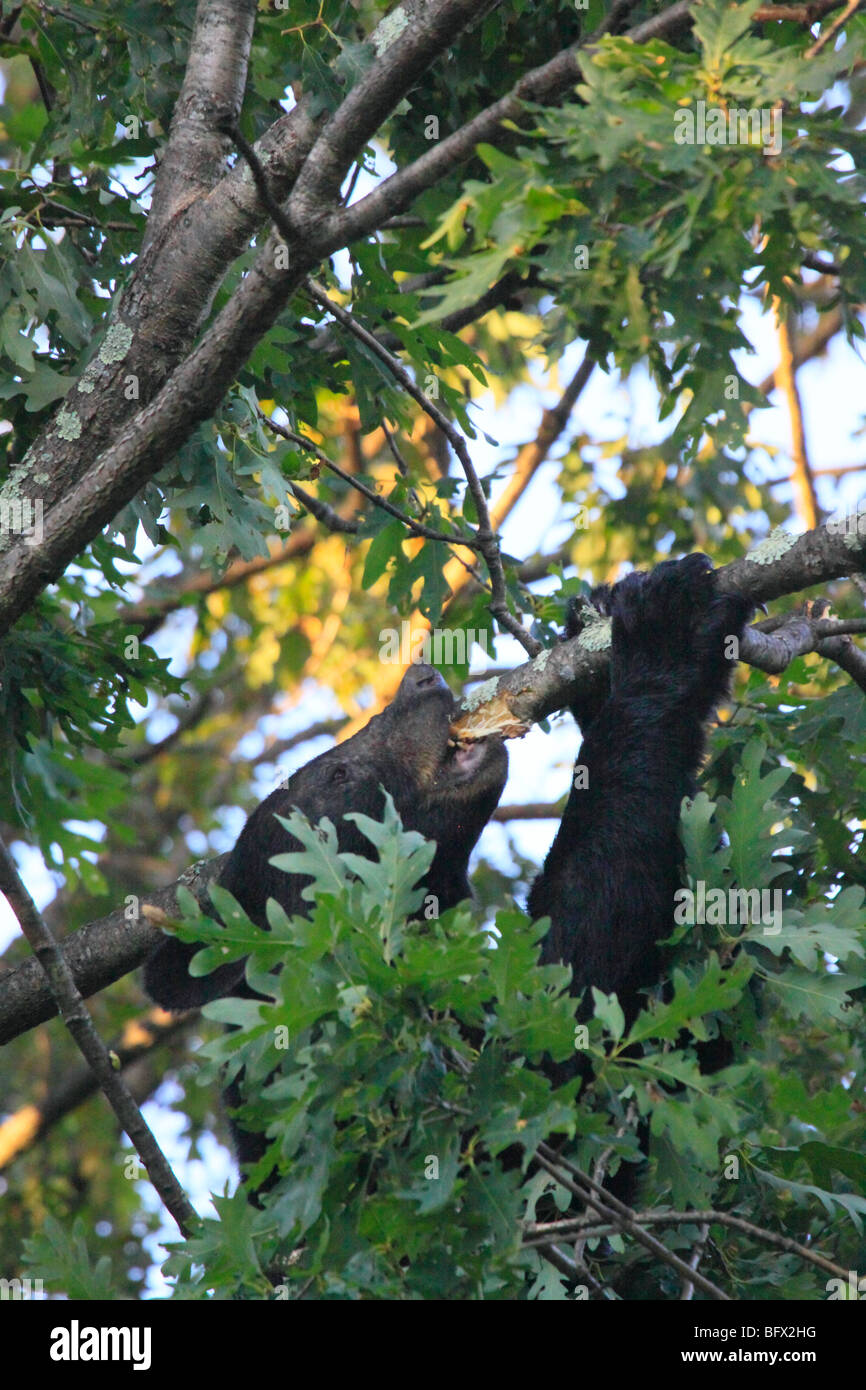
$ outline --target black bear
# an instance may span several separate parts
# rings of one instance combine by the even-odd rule
[[[409,668],[392,703],[349,740],[310,761],[291,776],[285,787],[273,792],[250,816],[219,878],[256,924],[267,930],[265,907],[272,896],[292,915],[308,911],[301,893],[309,879],[274,869],[268,861],[275,854],[302,847],[276,820],[298,807],[314,825],[326,816],[336,825],[340,851],[369,854],[369,843],[345,814],[357,810],[380,820],[384,810],[383,786],[391,795],[404,825],[437,842],[436,854],[425,880],[429,893],[436,895],[440,912],[471,896],[467,869],[471,852],[500,799],[507,775],[507,754],[501,739],[489,739],[461,748],[450,735],[457,704],[442,676],[431,666],[420,664]],[[189,976],[186,965],[199,948],[168,937],[161,941],[145,966],[145,987],[154,1000],[169,1009],[184,1010],[243,990],[244,961],[231,964],[199,979]]]
[[[640,989],[656,982],[659,968],[657,942],[670,935],[681,864],[678,822],[682,797],[691,791],[702,754],[705,720],[726,692],[733,665],[725,640],[740,635],[752,606],[743,597],[719,593],[709,559],[696,553],[593,592],[594,605],[612,619],[610,686],[603,698],[573,708],[583,732],[579,768],[559,829],[528,900],[531,918],[551,917],[541,959],[571,965],[574,994],[591,984],[618,994],[627,1017],[636,1011]],[[313,823],[327,815],[337,827],[340,849],[364,854],[368,844],[344,813],[357,810],[381,818],[384,787],[391,793],[404,825],[435,841],[438,848],[425,884],[444,910],[470,895],[467,861],[498,801],[508,773],[503,742],[492,738],[462,747],[451,736],[457,705],[440,674],[427,665],[409,669],[392,704],[352,738],[306,764],[252,813],[220,878],[256,923],[266,929],[265,904],[271,895],[291,914],[307,911],[300,891],[309,880],[273,869],[269,857],[298,845],[274,817],[298,807]],[[197,948],[166,938],[146,966],[146,987],[154,999],[172,1010],[193,1007],[223,995],[248,993],[241,961],[198,980],[190,977],[185,966]],[[264,1148],[258,1137],[235,1131],[242,1163],[258,1157]],[[568,632],[576,632],[579,619],[572,613]]]
[[[610,689],[605,699],[572,707],[583,734],[575,780],[558,831],[527,902],[532,919],[550,915],[552,925],[543,942],[542,961],[570,964],[575,994],[589,985],[617,994],[628,1020],[638,1007],[637,991],[656,981],[659,963],[656,943],[672,934],[674,893],[680,884],[683,854],[677,828],[682,798],[695,792],[695,776],[703,753],[705,721],[727,693],[735,661],[727,655],[729,637],[740,637],[753,605],[741,595],[718,593],[710,560],[699,552],[679,561],[665,561],[649,573],[634,572],[613,587],[594,590],[593,604],[612,619]],[[578,628],[572,609],[569,636]]]

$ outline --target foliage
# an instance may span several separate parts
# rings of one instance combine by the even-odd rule
[[[701,5],[695,29],[696,50],[684,53],[659,40],[639,47],[624,39],[605,39],[593,55],[581,57],[580,103],[538,113],[535,141],[509,155],[489,146],[479,148],[489,176],[468,183],[434,235],[465,254],[451,261],[456,274],[426,317],[463,307],[510,266],[535,267],[556,281],[558,302],[544,322],[545,347],[554,354],[579,335],[598,356],[626,369],[644,360],[657,380],[665,415],[678,414],[671,442],[689,461],[708,437],[716,450],[735,450],[744,443],[746,417],[738,402],[761,400],[738,371],[731,353],[748,345],[737,322],[739,297],[748,288],[790,299],[790,267],[797,248],[832,244],[837,252],[858,240],[863,188],[861,178],[828,179],[828,165],[841,155],[862,168],[864,133],[847,128],[840,109],[816,103],[849,61],[841,52],[804,65],[795,49],[747,34],[757,0],[740,6]],[[678,138],[677,121],[704,103],[726,112],[763,111],[768,118],[782,100],[795,106],[797,129],[780,134],[780,158],[770,158],[757,137],[749,144]],[[866,292],[862,263],[850,307]],[[826,197],[814,200],[815,187],[826,189]]]
[[[725,485],[726,467],[740,474],[746,417],[740,403],[759,401],[730,355],[748,344],[736,319],[741,293],[790,295],[791,262],[801,250],[826,251],[846,266],[839,288],[850,332],[860,332],[853,307],[866,299],[859,178],[841,171],[862,166],[862,134],[822,95],[851,62],[863,35],[863,18],[850,20],[844,47],[803,63],[792,28],[759,39],[749,29],[754,3],[732,6],[718,2],[701,5],[693,40],[682,47],[609,38],[582,56],[578,102],[536,111],[530,130],[481,147],[467,175],[458,170],[417,201],[421,228],[381,234],[352,246],[347,277],[330,281],[361,323],[388,319],[407,364],[421,381],[434,377],[441,403],[473,434],[478,428],[465,398],[506,369],[511,382],[526,373],[503,347],[516,330],[529,352],[556,359],[576,337],[624,373],[645,361],[659,384],[663,415],[675,419],[670,442],[646,462],[683,471],[710,447],[715,459],[700,464],[701,511],[716,497],[728,522],[708,538],[723,546],[743,505],[742,489]],[[37,119],[6,105],[6,139],[16,149],[16,175],[0,176],[0,366],[9,425],[7,465],[16,462],[92,356],[126,262],[138,244],[144,217],[132,187],[160,129],[167,130],[193,6],[173,6],[170,26],[159,23],[165,6],[155,1],[128,14],[100,4],[46,21],[29,7],[21,15],[20,61],[35,55],[61,98]],[[254,352],[236,393],[114,523],[126,545],[93,544],[80,571],[66,576],[60,612],[45,612],[56,642],[87,641],[94,649],[75,721],[101,747],[105,729],[86,701],[124,697],[114,630],[101,625],[105,581],[148,579],[133,549],[139,525],[150,544],[204,567],[263,553],[289,482],[309,477],[310,461],[265,434],[252,412],[257,396],[284,408],[294,430],[332,430],[339,396],[351,389],[364,431],[376,429],[383,414],[408,427],[407,403],[382,364],[337,324],[328,329],[337,348],[326,364],[310,348],[309,305],[299,296]],[[67,805],[51,788],[66,784],[82,802],[82,821],[105,813],[105,798],[79,775],[64,727],[69,703],[35,653],[28,653],[18,688],[39,687],[53,735],[20,710],[3,724],[4,756],[15,793],[7,812],[73,873],[84,871],[90,842],[68,823]],[[519,3],[466,34],[446,72],[424,78],[406,110],[386,127],[398,159],[416,157],[423,111],[466,116],[508,89],[518,53],[533,61],[578,35],[573,7]],[[298,7],[287,36],[278,15],[261,15],[243,128],[252,139],[271,117],[269,103],[289,82],[315,83],[325,107],[334,100],[328,64],[338,57],[350,85],[360,72],[352,11],[312,4]],[[388,602],[404,617],[418,604],[434,624],[447,597],[441,545],[411,542],[392,518],[373,508],[363,518],[357,559],[369,584],[388,572]],[[769,159],[759,145],[676,143],[676,114],[700,101],[768,110],[783,100],[789,110],[781,154]],[[486,360],[441,324],[444,313],[465,308],[509,268],[529,275],[548,299],[537,339],[532,319],[506,313],[500,330],[480,334]],[[645,560],[672,523],[679,543],[690,544],[692,506],[669,496],[654,527],[632,486],[628,506],[641,517],[637,530],[616,499],[609,502],[619,556]],[[410,451],[410,476],[396,481],[393,502],[419,497],[428,526],[474,520],[468,500],[448,474],[432,480]],[[332,603],[333,587],[290,577],[285,603],[292,615]],[[605,500],[596,483],[572,485],[577,455],[563,459],[565,492],[589,511]],[[79,181],[52,186],[41,170],[48,159],[88,171]],[[162,699],[174,688],[148,657],[141,676]],[[408,280],[453,268],[445,288],[409,289]],[[286,675],[297,675],[308,652],[296,642],[282,658]],[[46,806],[35,825],[23,808],[41,782]],[[214,313],[239,282],[243,260],[226,276]],[[534,599],[512,583],[511,600],[531,615]],[[96,84],[111,71],[112,101],[98,101]],[[254,641],[268,643],[267,624],[250,614]],[[756,488],[756,502],[776,521],[776,504]],[[355,651],[358,676],[368,677],[367,654]],[[486,627],[477,604],[466,625]],[[592,247],[588,267],[577,252]]]
[[[260,999],[223,999],[206,1010],[229,1030],[202,1049],[201,1086],[240,1076],[244,1100],[235,1117],[243,1127],[266,1132],[270,1145],[249,1179],[259,1184],[276,1168],[279,1178],[255,1209],[243,1189],[215,1200],[217,1215],[172,1254],[165,1268],[179,1297],[305,1297],[412,1299],[562,1297],[565,1283],[539,1253],[521,1248],[521,1221],[565,1211],[568,1194],[530,1164],[537,1145],[557,1133],[569,1136],[564,1153],[588,1170],[604,1151],[609,1172],[639,1160],[638,1124],[649,1124],[652,1160],[640,1183],[640,1208],[719,1208],[853,1259],[864,1229],[866,1173],[845,1083],[862,1070],[863,1024],[850,995],[866,981],[863,888],[850,886],[829,900],[813,889],[805,908],[786,890],[781,923],[689,928],[671,956],[670,987],[656,993],[627,1032],[616,999],[594,991],[594,1015],[581,1049],[592,1068],[592,1079],[575,1107],[576,1078],[555,1089],[538,1069],[545,1057],[561,1063],[575,1053],[575,1019],[564,967],[539,967],[536,948],[545,928],[514,910],[500,911],[492,940],[464,905],[434,920],[406,920],[424,904],[418,884],[433,848],[401,827],[390,799],[383,824],[357,817],[376,859],[338,853],[333,825],[310,826],[297,812],[286,824],[304,850],[280,856],[282,869],[309,875],[310,918],[290,918],[272,901],[264,936],[222,888],[211,892],[225,926],[203,916],[187,893],[183,937],[208,943],[192,967],[195,975],[247,955],[246,979]],[[764,747],[752,739],[735,773],[733,798],[710,803],[704,792],[685,817],[691,867],[727,888],[760,849],[762,872],[749,865],[749,882],[772,883],[785,854],[784,806],[773,798],[787,774],[760,775]],[[743,1293],[755,1286],[776,1297],[821,1297],[817,1272],[718,1229],[704,1272]],[[662,1298],[676,1286],[658,1257],[595,1237],[590,1242],[592,1271],[621,1293]],[[790,1031],[802,1027],[816,1038],[831,1035],[840,1066],[838,1079],[812,1078],[784,1056]],[[696,1046],[720,1033],[734,1045],[728,1065],[711,1075],[702,1073]],[[30,1270],[47,1280],[57,1269],[35,1244]],[[710,852],[721,831],[729,842]]]
[[[538,932],[515,909],[499,910],[491,941],[476,907],[410,923],[426,848],[392,821],[365,827],[375,856],[347,863],[328,840],[303,832],[318,891],[310,920],[274,918],[266,939],[217,897],[225,928],[196,917],[192,936],[214,941],[206,965],[244,954],[264,1002],[231,1001],[190,1027],[197,1064],[173,1047],[153,1053],[138,1081],[182,1117],[193,1161],[225,1126],[216,1099],[222,1063],[246,1075],[245,1118],[265,1128],[282,1175],[260,1211],[230,1194],[168,1265],[182,1298],[273,1296],[347,1298],[561,1298],[571,1291],[538,1249],[520,1249],[520,1221],[565,1212],[570,1197],[528,1164],[537,1143],[556,1132],[579,1167],[638,1170],[640,1209],[696,1204],[736,1214],[864,1268],[862,1129],[866,747],[864,700],[825,660],[797,659],[779,680],[741,679],[734,714],[716,730],[701,793],[682,821],[693,886],[779,891],[782,925],[684,925],[668,945],[668,978],[626,1035],[616,1000],[595,997],[583,1054],[593,1074],[575,1108],[576,1078],[555,1090],[538,1069],[543,1056],[574,1057],[574,1008],[560,971],[537,967]],[[848,16],[840,41],[807,58],[813,35],[791,21],[753,26],[753,6],[706,0],[688,29],[642,44],[610,36],[580,55],[580,82],[566,103],[532,109],[419,194],[409,220],[353,242],[318,275],[359,323],[380,334],[467,435],[489,496],[497,497],[542,386],[550,405],[588,346],[615,380],[638,395],[651,377],[660,430],[618,408],[576,415],[551,452],[536,513],[503,556],[512,610],[550,646],[569,592],[698,547],[722,565],[794,513],[756,419],[765,397],[746,381],[751,329],[742,309],[781,299],[809,326],[834,311],[854,341],[866,292],[862,166],[863,14]],[[47,914],[65,932],[178,876],[192,858],[228,848],[246,808],[322,745],[302,738],[326,716],[360,717],[383,684],[379,634],[415,614],[494,639],[486,591],[454,580],[453,547],[416,537],[303,448],[274,436],[258,412],[280,419],[405,514],[459,538],[476,522],[462,476],[381,361],[299,291],[255,348],[225,401],[16,626],[0,651],[0,753],[4,834],[36,846],[59,887]],[[139,262],[151,184],[180,91],[195,5],[154,0],[127,6],[91,3],[25,7],[3,42],[4,99],[0,111],[0,476],[9,477],[96,356],[119,292]],[[70,1295],[137,1295],[158,1229],[98,1096],[48,1130],[9,1172],[0,1237],[0,1272],[18,1274],[25,1239],[30,1269]],[[507,92],[525,71],[599,26],[609,6],[520,0],[494,8],[418,81],[356,163],[359,186],[430,151],[425,122],[435,114],[441,140]],[[251,142],[271,125],[290,84],[329,112],[373,60],[364,36],[391,7],[385,0],[301,0],[290,12],[260,6],[240,126]],[[823,1275],[794,1256],[715,1224],[700,1268],[741,1298],[823,1298]],[[6,1049],[4,1112],[50,1097],[79,1059],[56,1024]],[[587,1261],[613,1297],[678,1298],[679,1278],[631,1240],[611,1232],[588,1240]],[[757,144],[677,143],[676,119],[698,105],[784,110],[782,150],[769,158]],[[486,922],[531,858],[518,834],[511,855],[478,866]],[[111,1040],[145,1003],[130,978],[91,1001],[99,1031]],[[254,238],[226,271],[199,331],[207,331],[256,256]],[[306,485],[358,529],[330,534],[288,492]],[[830,294],[811,305],[805,259],[837,266]],[[655,1235],[687,1258],[699,1237],[692,1226],[654,1226]],[[514,291],[477,321],[468,311],[504,275]],[[723,1069],[705,1076],[697,1060],[721,1037],[734,1049]],[[844,582],[831,591],[840,616],[862,612],[856,591]],[[520,570],[536,543],[548,550],[541,586]],[[555,731],[544,764],[571,757]],[[652,1136],[649,1165],[639,1165],[641,1126]],[[40,101],[30,64],[37,63],[51,100]],[[840,494],[823,478],[820,499],[829,510]],[[649,2],[630,9],[635,24],[658,12]]]

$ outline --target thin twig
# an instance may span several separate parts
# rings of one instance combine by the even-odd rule
[[[354,316],[334,302],[318,282],[310,277],[306,283],[311,298],[378,357],[404,390],[435,423],[448,440],[463,469],[476,514],[476,548],[484,558],[491,581],[490,611],[501,627],[517,639],[531,657],[542,651],[541,644],[529,634],[511,613],[507,602],[506,583],[498,538],[492,529],[486,496],[471,459],[464,437],[454,424],[417,385],[400,361],[388,351],[374,335],[357,322]]]
[[[410,472],[408,465],[398,447],[393,434],[384,418],[381,422],[381,428],[384,434],[389,449],[394,459],[401,476],[408,479]],[[425,510],[415,488],[410,485],[408,491],[410,499],[420,515],[425,515]]]
[[[436,541],[451,546],[458,545],[473,549],[480,550],[480,542],[471,537],[466,537],[460,533],[446,534],[416,521],[366,485],[358,478],[344,470],[310,439],[283,426],[259,410],[260,419],[273,431],[289,442],[312,453],[332,472],[358,491],[372,503],[400,521],[410,530],[420,537]],[[471,567],[467,567],[476,579]]]
[[[828,1258],[790,1238],[758,1226],[734,1214],[716,1210],[682,1211],[663,1210],[634,1213],[635,1222],[641,1225],[669,1224],[720,1225],[740,1231],[754,1239],[792,1254],[834,1276],[847,1279],[847,1272]],[[549,1240],[559,1237],[566,1238],[577,1230],[588,1239],[604,1236],[619,1229],[615,1224],[604,1222],[588,1227],[579,1225],[581,1218],[568,1218],[561,1221],[528,1224],[525,1229],[530,1244],[537,1240]]]
[[[701,1290],[718,1301],[730,1301],[729,1295],[696,1270],[692,1271],[688,1264],[641,1228],[636,1219],[637,1214],[608,1191],[597,1184],[585,1173],[559,1155],[546,1144],[540,1144],[534,1154],[535,1160],[558,1182],[583,1202],[610,1220],[621,1230],[628,1233],[637,1241],[686,1279],[690,1276]]]
[[[333,532],[356,535],[360,532],[361,524],[359,520],[342,517],[337,510],[314,496],[297,483],[289,480],[288,486],[293,496],[314,518]]]
[[[705,1222],[700,1228],[698,1240],[694,1247],[688,1264],[692,1270],[697,1270],[706,1248],[709,1230],[709,1226]],[[683,1281],[680,1301],[690,1301],[693,1297],[695,1284],[691,1278]]]
[[[58,1009],[72,1037],[92,1069],[119,1122],[133,1144],[155,1188],[183,1234],[187,1237],[198,1224],[198,1218],[142,1115],[124,1080],[115,1069],[108,1051],[97,1033],[68,964],[19,876],[14,860],[4,842],[0,839],[0,888],[15,913],[22,930],[44,972]]]
[[[860,6],[862,0],[848,0],[843,12],[835,18],[827,28],[823,29],[817,40],[807,49],[804,55],[806,59],[811,59],[819,53]]]

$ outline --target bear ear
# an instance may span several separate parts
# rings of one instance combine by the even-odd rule
[[[159,943],[144,967],[144,985],[149,996],[162,1007],[174,1013],[200,1007],[216,999],[228,996],[244,978],[245,959],[230,963],[205,976],[192,978],[188,972],[189,961],[203,946],[198,943],[187,943],[168,937]]]

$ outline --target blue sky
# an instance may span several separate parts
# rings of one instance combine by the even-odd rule
[[[802,367],[799,376],[811,463],[817,468],[857,462],[864,457],[863,427],[864,379],[861,357],[842,341],[835,341],[825,356]],[[570,432],[598,439],[619,439],[627,430],[632,444],[647,444],[665,437],[670,425],[660,426],[657,391],[646,375],[636,371],[627,383],[597,369],[573,413]],[[566,792],[578,741],[574,728],[567,716],[555,722],[550,735],[535,727],[523,740],[510,744],[510,776],[502,803],[556,799]],[[537,389],[522,387],[498,410],[490,397],[476,402],[476,417],[500,444],[496,450],[479,438],[472,450],[477,467],[485,472],[535,434],[542,407],[555,403],[557,391],[543,383],[539,365]],[[504,548],[517,556],[556,548],[569,534],[569,523],[555,521],[559,500],[555,482],[558,466],[555,457],[542,467],[503,529]],[[235,1171],[229,1153],[215,1142],[205,1147],[206,1161],[187,1164],[182,1119],[152,1101],[144,1110],[199,1210],[207,1210],[208,1190],[219,1190]],[[788,471],[789,425],[786,409],[776,406],[753,414],[749,425],[754,439],[780,452],[773,462],[757,453],[749,463],[755,477],[784,479]],[[508,863],[508,835],[513,836],[521,852],[540,863],[554,832],[552,821],[489,826],[482,843],[485,854],[502,864]],[[744,375],[758,383],[777,364],[775,326],[755,299],[743,303],[743,329],[757,351],[740,362]],[[269,716],[269,732],[281,738],[336,710],[328,693],[312,687],[309,696],[284,716]],[[27,886],[41,908],[53,897],[56,887],[37,850],[16,843],[14,851]],[[819,496],[826,507],[849,504],[864,493],[866,475],[854,475],[837,484],[831,479],[819,479]],[[157,634],[153,644],[183,670],[189,633],[185,618]],[[516,665],[526,657],[512,638],[502,638],[491,655],[498,665]],[[0,951],[18,932],[4,899],[0,898]],[[560,364],[560,385],[575,371],[582,352],[575,347]],[[284,770],[290,771],[326,745],[319,743],[302,748]],[[227,830],[226,849],[244,818],[239,810]],[[606,481],[616,490],[614,460]],[[192,840],[191,858],[206,848]],[[157,1201],[148,1184],[142,1184],[149,1201]],[[789,496],[788,485],[782,482],[780,496]],[[368,190],[361,182],[355,198]],[[153,1292],[161,1289],[154,1275]]]

